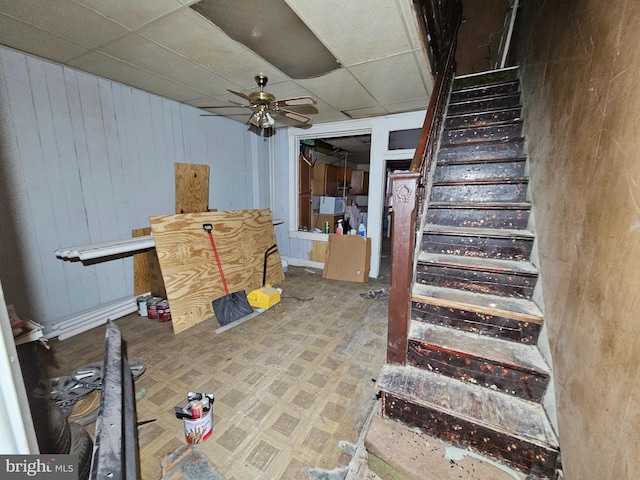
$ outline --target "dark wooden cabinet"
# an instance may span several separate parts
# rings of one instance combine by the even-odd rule
[[[332,165],[316,163],[313,168],[313,195],[325,196],[336,195],[338,194],[338,167]]]
[[[350,195],[368,195],[369,172],[362,170],[351,170],[351,188],[349,191]]]

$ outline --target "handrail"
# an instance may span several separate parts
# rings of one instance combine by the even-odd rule
[[[416,222],[421,214],[426,194],[425,190],[430,184],[430,172],[434,160],[449,94],[455,70],[455,53],[457,32],[462,18],[462,6],[460,0],[441,1],[437,2],[440,8],[435,8],[434,0],[415,0],[419,22],[422,28],[429,57],[436,79],[419,141],[409,172],[391,174],[393,200],[392,223],[392,264],[389,302],[387,344],[387,362],[405,364],[407,359],[409,325],[410,319],[411,286],[413,279],[413,260],[416,237]]]

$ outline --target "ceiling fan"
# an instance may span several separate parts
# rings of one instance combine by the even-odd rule
[[[268,77],[263,74],[259,74],[254,77],[256,82],[259,87],[259,91],[248,94],[232,90],[227,90],[249,102],[249,105],[225,106],[205,106],[199,107],[205,109],[230,108],[248,108],[253,110],[253,115],[248,119],[248,123],[264,129],[272,127],[275,123],[273,115],[281,115],[301,123],[309,123],[310,117],[282,107],[290,107],[314,105],[317,103],[316,99],[307,96],[277,100],[273,94],[263,91],[268,81]]]

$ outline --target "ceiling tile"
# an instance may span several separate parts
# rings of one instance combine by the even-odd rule
[[[384,104],[383,107],[390,113],[402,113],[410,111],[414,111],[421,108],[426,110],[428,107],[430,99],[429,97],[422,97],[424,98],[413,99],[406,102],[401,102],[389,104]]]
[[[182,6],[178,0],[111,0],[107,1],[101,0],[75,0],[75,1],[100,14],[132,29],[135,29],[160,17]]]
[[[103,47],[100,51],[138,67],[156,74],[174,82],[189,86],[194,89],[209,95],[218,95],[230,88],[238,88],[235,84],[167,49],[139,35],[132,33]]]
[[[288,80],[281,82],[273,82],[269,78],[269,82],[264,90],[274,95],[278,99],[306,96],[311,96],[310,92],[292,80]],[[257,92],[258,88],[256,85],[248,90]]]
[[[0,11],[7,15],[40,28],[45,31],[90,48],[95,48],[116,38],[127,32],[126,28],[70,0],[47,0],[45,9],[41,0],[0,0]]]
[[[409,51],[413,49],[407,34],[399,8],[395,1],[385,0],[370,0],[365,3],[359,2],[346,2],[342,0],[325,0],[319,1],[297,0],[285,0],[344,66],[348,66],[374,59]],[[384,18],[384,23],[379,22]]]
[[[2,15],[0,15],[0,44],[6,45],[15,49],[23,51],[61,63],[65,63],[74,58],[88,52],[87,48],[51,34],[31,25],[27,25],[13,18]]]
[[[185,102],[195,98],[202,97],[201,93],[165,79],[150,72],[140,69],[121,61],[98,52],[92,52],[70,62],[69,65],[87,72],[147,91],[167,98],[171,98],[181,102]]]
[[[252,88],[256,86],[254,78],[258,73],[264,73],[273,81],[282,81],[288,78],[257,55],[229,37],[216,26],[189,8],[182,8],[140,29],[139,34],[179,54],[245,88]]]
[[[370,107],[345,111],[344,112],[348,117],[353,118],[363,118],[384,115],[388,113],[382,106],[373,106],[375,107]]]
[[[416,11],[414,7],[414,2],[410,0],[396,0],[400,10],[408,37],[411,43],[412,49],[423,49],[421,38],[420,28],[417,19]]]
[[[366,63],[354,66],[349,69],[354,75],[381,104],[400,102],[411,99],[425,97],[427,92],[412,53],[408,53]]]
[[[332,106],[341,110],[371,106],[375,104],[375,100],[353,76],[347,69],[342,68],[321,77],[304,80],[297,80],[297,83],[301,85],[314,96],[322,100]],[[336,85],[341,86],[336,89]]]

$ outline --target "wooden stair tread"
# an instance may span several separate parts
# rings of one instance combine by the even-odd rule
[[[423,233],[461,236],[470,237],[479,237],[502,238],[527,240],[531,240],[535,238],[534,234],[528,230],[506,229],[482,228],[448,226],[428,223],[423,229]]]
[[[524,177],[518,178],[500,178],[482,179],[466,180],[454,181],[450,180],[442,181],[434,181],[433,184],[435,186],[452,186],[475,185],[484,185],[507,184],[515,184],[528,183],[528,178]]]
[[[446,116],[446,120],[452,119],[456,119],[471,118],[483,116],[488,116],[495,113],[511,111],[521,111],[523,107],[519,106],[515,106],[511,107],[505,107],[493,109],[489,109],[485,111],[481,112],[467,113],[453,113]],[[510,120],[505,123],[507,123],[512,121],[521,120],[519,117],[518,119]],[[465,127],[455,127],[457,128],[463,128]],[[498,123],[503,123],[502,121]]]
[[[447,133],[459,131],[463,132],[471,130],[490,130],[509,125],[515,125],[522,126],[523,122],[522,120],[511,120],[502,122],[498,125],[494,124],[488,125],[473,125],[454,127],[450,127],[444,129]],[[465,116],[463,115],[451,115],[454,116]],[[475,141],[481,141],[480,139]],[[495,139],[491,140],[495,142]],[[489,141],[488,139],[483,141]]]
[[[540,309],[532,300],[520,298],[512,298],[466,291],[449,288],[432,286],[416,283],[412,289],[412,301],[459,309],[473,311],[490,315],[494,315],[537,324],[543,324],[543,315]]]
[[[524,137],[518,137],[516,138],[487,140],[482,142],[476,142],[475,147],[479,146],[504,145],[512,143],[521,143],[525,140]],[[457,144],[442,144],[439,150],[451,150],[460,149],[461,145]]]
[[[477,149],[483,147],[489,147],[495,145],[505,145],[511,143],[524,143],[524,137],[519,136],[517,137],[494,139],[484,139],[482,138],[475,141],[468,141],[466,142],[462,141],[458,143],[444,143],[440,146],[440,150],[451,150],[469,148],[473,148]]]
[[[465,158],[443,159],[439,159],[437,162],[437,166],[452,165],[479,164],[494,163],[500,163],[515,162],[526,161],[526,157],[519,156],[517,157],[489,158],[473,158],[469,159]]]
[[[456,255],[421,252],[418,257],[418,263],[436,264],[442,266],[455,267],[479,271],[486,271],[536,276],[538,275],[538,270],[529,262],[525,261],[521,261],[485,258]]]
[[[519,67],[516,66],[458,76],[454,77],[453,89],[456,91],[477,87],[487,86],[515,81],[519,81]]]
[[[449,106],[457,106],[461,105],[470,104],[485,103],[483,102],[498,100],[511,98],[515,99],[521,96],[521,92],[517,91],[513,92],[490,94],[485,96],[471,98],[467,98],[453,101],[450,102]],[[512,108],[521,106],[520,102],[509,106]],[[488,107],[488,108],[482,111],[486,111],[492,107]]]
[[[500,210],[528,210],[532,207],[530,202],[499,202],[497,203],[493,202],[481,203],[459,202],[429,202],[428,208],[440,208],[463,209],[475,208],[480,209],[489,210],[493,209]]]
[[[497,88],[504,86],[518,87],[515,91],[519,91],[519,83],[520,83],[518,79],[511,80],[499,80],[481,84],[474,85],[460,86],[454,86],[452,90],[452,94],[463,94],[476,91],[480,91],[488,89]]]
[[[462,354],[466,356],[471,356],[522,371],[528,371],[540,375],[549,376],[550,370],[536,346],[524,344],[503,339],[479,335],[464,331],[413,320],[410,325],[409,338],[427,344],[431,344],[448,351]]]
[[[460,381],[449,377],[413,367],[386,364],[383,368],[377,383],[378,389],[408,401],[485,427],[549,449],[558,449],[558,439],[541,405],[486,388]]]

